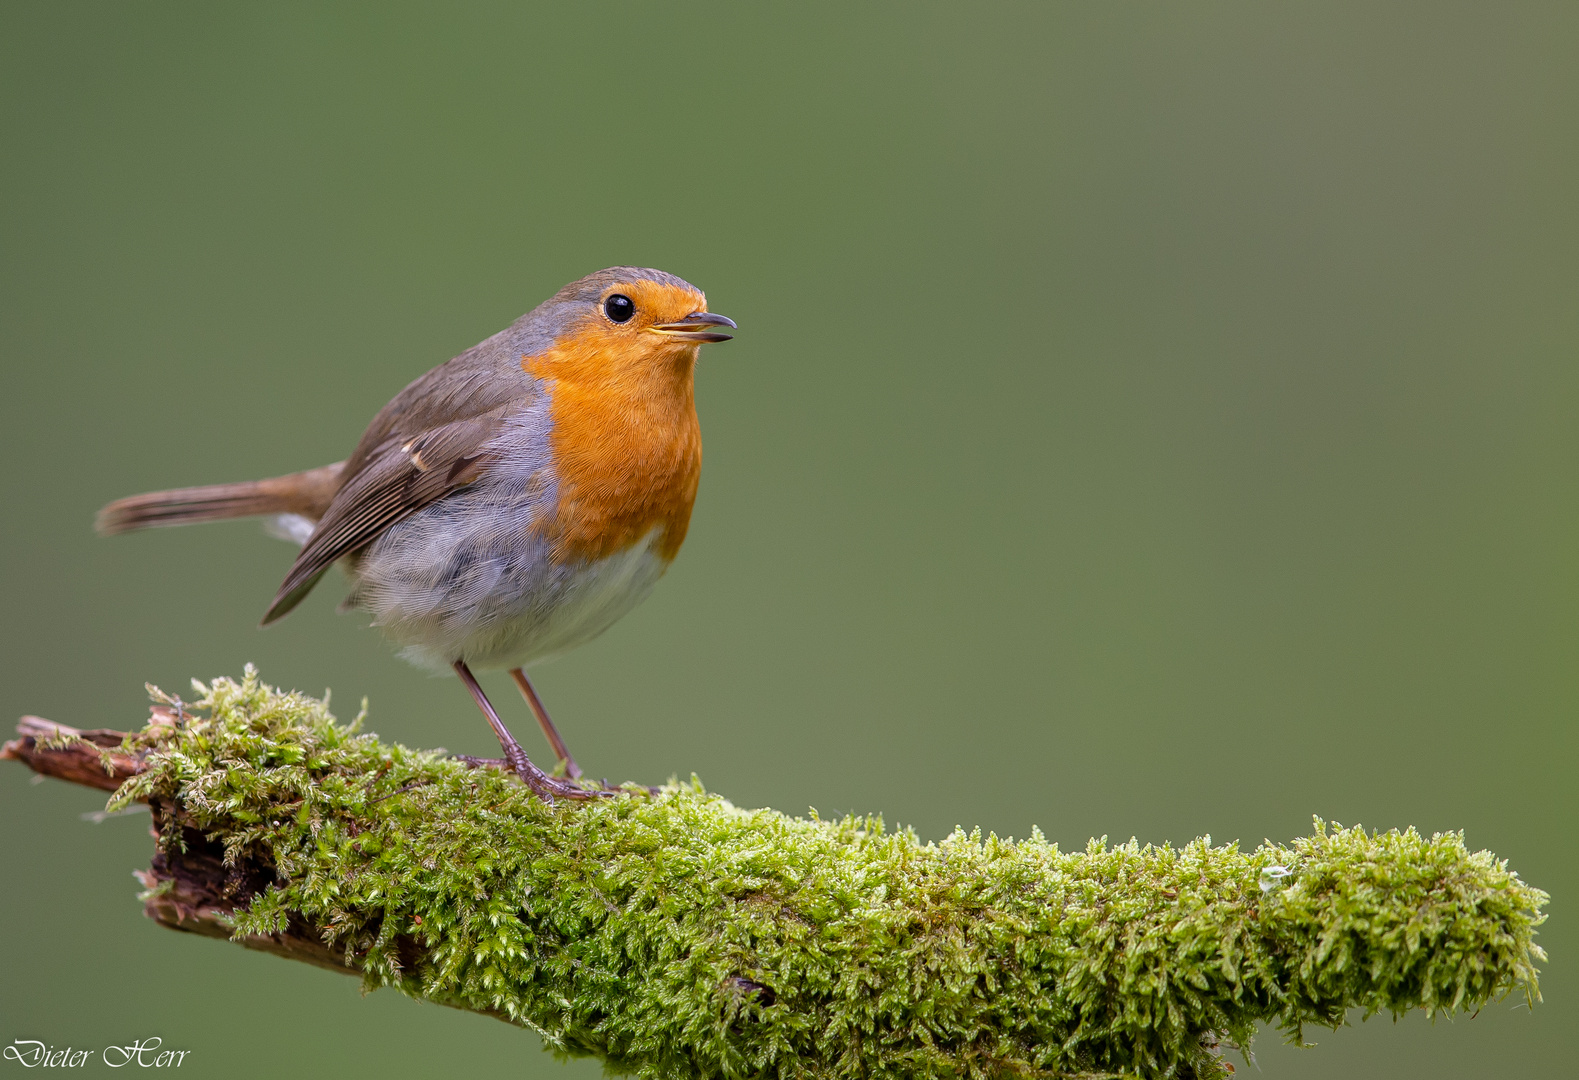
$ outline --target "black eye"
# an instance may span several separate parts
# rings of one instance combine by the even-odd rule
[[[633,302],[629,297],[622,294],[615,294],[610,296],[605,300],[603,305],[605,313],[609,319],[617,323],[623,323],[632,318],[635,312],[635,307]]]

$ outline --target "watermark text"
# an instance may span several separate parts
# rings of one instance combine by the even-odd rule
[[[155,1036],[147,1039],[139,1039],[130,1044],[109,1046],[102,1049],[79,1049],[71,1046],[57,1047],[38,1040],[14,1040],[0,1052],[5,1061],[14,1061],[26,1068],[81,1068],[98,1062],[115,1069],[131,1066],[146,1068],[180,1068],[190,1050],[163,1049],[163,1039]]]

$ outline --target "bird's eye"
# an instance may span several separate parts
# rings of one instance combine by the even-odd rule
[[[605,300],[603,305],[605,313],[609,319],[616,323],[623,323],[632,318],[635,312],[635,307],[633,302],[629,297],[622,294],[615,294],[610,296]]]

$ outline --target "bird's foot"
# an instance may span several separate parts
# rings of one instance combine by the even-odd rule
[[[561,778],[556,775],[549,775],[545,777],[551,786],[551,795],[562,795],[569,798],[588,799],[623,794],[633,795],[639,793],[658,795],[661,790],[658,786],[636,784],[612,785],[607,778],[600,779],[598,788],[589,788]],[[513,773],[537,793],[538,789],[508,759],[456,754],[451,758],[473,768],[493,768]],[[531,769],[542,775],[541,770],[527,762]]]
[[[474,759],[480,764],[495,765],[514,774],[538,797],[551,804],[559,797],[577,800],[588,800],[611,796],[621,789],[597,788],[587,788],[573,780],[557,778],[546,773],[537,766],[517,747],[506,747],[506,759]]]

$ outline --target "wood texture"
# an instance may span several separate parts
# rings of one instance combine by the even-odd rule
[[[224,866],[222,845],[210,841],[196,830],[182,827],[183,852],[156,850],[149,869],[136,874],[146,889],[145,915],[170,928],[231,941],[230,916],[237,906],[264,890],[274,878],[273,868],[244,862],[236,867]],[[110,729],[80,729],[28,715],[18,723],[19,737],[0,747],[0,759],[19,761],[39,774],[111,792],[143,769],[139,755],[119,752],[127,733]],[[360,974],[355,964],[347,965],[344,952],[323,944],[319,930],[295,919],[284,933],[236,939],[243,946],[349,974]],[[155,838],[167,827],[171,808],[150,803]],[[166,706],[152,708],[155,725],[173,723],[174,715]]]

